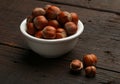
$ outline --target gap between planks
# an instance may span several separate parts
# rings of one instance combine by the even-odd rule
[[[0,43],[0,45],[6,46],[19,49],[23,50],[32,51],[29,49],[23,48],[12,44],[2,43]],[[120,73],[120,71],[112,70],[101,67],[97,66],[96,67],[103,70],[114,72],[116,73]],[[70,62],[71,60],[64,58],[63,59]]]
[[[120,13],[118,12],[117,12],[110,10],[101,9],[95,8],[91,8],[84,6],[71,4],[69,3],[58,2],[50,0],[49,1],[45,0],[37,0],[37,1],[50,2],[48,3],[58,4],[71,6],[83,8],[96,11],[104,12],[113,13],[117,15],[120,15]]]

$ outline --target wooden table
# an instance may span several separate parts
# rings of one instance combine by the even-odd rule
[[[120,84],[120,4],[120,0],[2,0],[0,3],[0,84]],[[19,28],[19,26],[23,19],[27,17],[31,12],[33,8],[38,7],[43,7],[48,4],[52,4],[57,6],[65,10],[78,13],[80,20],[84,23],[85,29],[83,33],[79,38],[79,41],[73,51],[64,56],[60,58],[52,59],[46,59],[41,57],[30,50],[26,44],[24,39],[21,34]],[[69,65],[71,61],[72,60],[77,58],[78,59],[82,59],[83,55],[88,53],[93,53],[97,55],[98,56],[97,71],[96,77],[92,78],[87,78],[85,75],[84,70],[79,74],[75,75],[70,73]]]

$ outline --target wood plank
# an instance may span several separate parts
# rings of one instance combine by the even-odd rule
[[[39,84],[37,83],[44,84],[48,84],[48,82],[51,84],[81,84],[79,83],[86,84],[92,84],[93,82],[97,84],[105,84],[109,83],[114,84],[118,84],[120,81],[119,82],[120,77],[120,73],[113,72],[97,68],[97,73],[95,78],[89,78],[85,77],[85,74],[83,69],[81,73],[82,74],[76,74],[78,75],[72,74],[70,73],[69,66],[70,61],[64,59],[64,57],[55,59],[48,59],[42,58],[38,55],[33,52],[16,48],[6,46],[2,45],[0,45],[0,81],[3,84]]]
[[[120,5],[120,0],[43,0],[45,1],[58,4],[63,4],[67,5],[80,7],[90,9],[102,11],[112,12],[115,13],[120,14],[120,10],[119,3]],[[44,1],[42,0],[37,0],[40,1]]]
[[[82,56],[87,53],[94,53],[98,56],[99,60],[97,67],[103,68],[107,70],[111,70],[115,72],[120,72],[120,59],[119,54],[120,56],[120,49],[119,51],[120,46],[119,41],[120,43],[120,36],[119,38],[120,32],[120,23],[120,16],[113,13],[111,13],[96,11],[82,8],[64,5],[58,4],[56,5],[62,8],[64,10],[77,12],[79,16],[81,21],[84,23],[85,27],[85,29],[83,33],[79,38],[80,38],[78,43],[73,51],[67,55],[66,59],[69,60],[76,59],[74,58],[82,59]],[[9,7],[3,8],[2,7],[0,8],[5,10],[1,10],[0,17],[3,20],[1,21],[0,22],[0,38],[2,38],[2,40],[0,40],[0,43],[6,45],[14,47],[16,47],[28,49],[27,45],[26,45],[20,32],[19,31],[19,27],[20,23],[26,16],[30,14],[31,10],[35,7],[39,6],[43,6],[42,7],[47,4],[52,4],[48,2],[39,1],[27,0],[22,0],[16,1],[14,0],[10,5]],[[7,26],[6,24],[5,22],[7,22]],[[21,3],[23,4],[18,4]],[[11,19],[12,17],[12,21]],[[114,65],[114,69],[113,67]],[[26,4],[27,3],[29,4]],[[5,17],[7,18],[4,18]]]
[[[38,1],[28,0],[19,0],[19,2],[15,0],[9,0],[9,2],[6,0],[5,0],[1,2],[0,5],[1,5],[0,8],[1,11],[0,16],[1,14],[0,18],[2,19],[0,22],[0,27],[2,30],[0,32],[1,33],[0,38],[2,38],[3,43],[4,42],[3,44],[11,45],[14,46],[21,47],[21,45],[23,46],[24,44],[25,48],[29,48],[26,45],[26,44],[23,40],[21,33],[19,30],[20,24],[24,18],[25,19],[28,15],[30,15],[33,8],[40,6],[42,7],[46,5],[45,4],[43,1],[42,4],[38,3]],[[24,42],[19,42],[19,41],[23,41]],[[31,3],[29,4],[26,3]],[[5,5],[10,5],[8,6]],[[6,24],[7,21],[7,26]],[[35,5],[32,5],[33,4]]]

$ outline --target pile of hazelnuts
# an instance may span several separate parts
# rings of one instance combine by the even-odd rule
[[[85,75],[88,77],[94,77],[96,74],[96,67],[95,66],[97,62],[97,56],[94,54],[87,54],[83,56],[83,63],[81,60],[77,59],[72,60],[72,62],[70,64],[70,68],[72,72],[78,72],[76,73],[80,72],[84,67],[85,71]]]
[[[32,10],[32,14],[31,15],[27,17],[27,23],[26,21],[27,29],[27,33],[38,38],[51,39],[57,39],[64,38],[71,35],[75,34],[77,30],[78,18],[78,17],[77,13],[73,12],[63,11],[58,7],[53,5],[47,5],[43,8],[39,7],[37,7]]]

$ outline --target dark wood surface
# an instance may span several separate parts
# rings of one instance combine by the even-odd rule
[[[120,84],[120,4],[120,0],[8,0],[3,0],[0,4],[0,59],[0,84]],[[79,38],[79,42],[73,50],[73,51],[59,58],[51,59],[46,59],[41,57],[30,50],[26,44],[26,43],[20,32],[19,27],[19,26],[23,19],[24,19],[31,13],[32,9],[39,6],[39,7],[43,7],[48,4],[52,4],[57,6],[65,10],[78,13],[80,20],[84,23],[85,29],[83,33]],[[85,77],[84,69],[81,74],[75,75],[70,73],[69,66],[71,60],[76,59],[82,59],[83,55],[87,53],[93,53],[97,55],[98,56],[97,71],[96,77],[92,78],[89,78]]]

